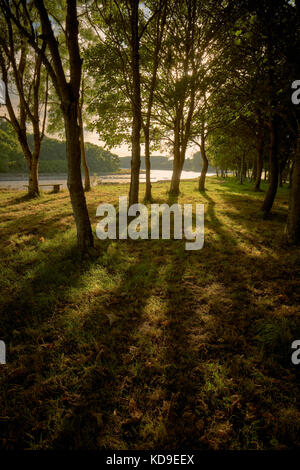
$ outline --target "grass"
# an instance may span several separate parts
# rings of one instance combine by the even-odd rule
[[[38,199],[29,201],[18,191],[0,191],[1,264],[0,337],[7,345],[7,365],[0,367],[0,447],[6,449],[211,449],[290,449],[300,447],[299,367],[291,363],[291,342],[300,338],[299,290],[300,250],[287,247],[282,236],[287,212],[288,190],[280,188],[271,218],[263,221],[258,211],[265,193],[253,193],[249,184],[240,185],[232,179],[221,180],[211,176],[207,183],[207,192],[199,194],[195,180],[182,182],[178,203],[205,203],[205,245],[201,251],[185,251],[183,240],[96,241],[95,257],[81,260],[76,253],[74,224],[68,193],[44,194]],[[93,229],[96,225],[96,207],[103,202],[118,203],[118,196],[127,194],[128,185],[107,185],[94,188],[86,196]],[[154,201],[167,201],[168,183],[157,183],[153,185]]]

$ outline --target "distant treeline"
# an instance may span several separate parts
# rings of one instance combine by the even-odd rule
[[[164,156],[151,156],[151,168],[155,170],[173,170],[173,160],[168,158]],[[201,152],[196,152],[191,159],[186,159],[182,170],[189,171],[195,171],[200,172],[202,168]],[[131,162],[131,156],[120,157],[120,167],[125,169],[130,168]],[[145,168],[145,158],[141,156],[141,169],[144,170]],[[208,172],[215,172],[215,169],[209,165]]]
[[[4,121],[0,122],[0,173],[11,173],[26,172],[27,168],[25,159],[15,133],[10,124]],[[45,136],[42,142],[39,163],[39,173],[67,173],[66,146],[65,141],[61,141],[54,138],[50,138]],[[120,165],[118,156],[99,146],[89,143],[85,143],[86,157],[90,173],[109,172],[114,172],[118,170]],[[33,147],[33,136],[29,135],[29,144]]]

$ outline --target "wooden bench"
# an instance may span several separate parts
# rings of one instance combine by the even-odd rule
[[[45,186],[47,187],[52,186],[53,188],[53,193],[58,193],[60,190],[60,186],[62,186],[62,184],[52,183],[48,183],[50,184],[39,184],[39,187]],[[25,185],[23,186],[28,188],[28,185]]]

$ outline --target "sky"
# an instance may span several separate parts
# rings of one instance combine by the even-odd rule
[[[99,137],[96,132],[91,132],[84,130],[84,136],[85,142],[88,142],[105,147],[105,143],[99,139]],[[131,156],[131,150],[129,146],[125,144],[108,150],[116,154],[120,157]],[[160,156],[162,155],[167,157],[172,158],[172,153],[165,151],[155,151],[151,152],[151,156]],[[186,156],[188,158],[193,157],[191,156],[200,149],[194,145],[187,149]],[[142,143],[141,148],[141,155],[144,156],[144,146]]]

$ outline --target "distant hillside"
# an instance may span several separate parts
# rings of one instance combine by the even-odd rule
[[[151,168],[155,170],[173,170],[173,160],[169,159],[164,156],[151,156]],[[183,169],[186,171],[190,170],[191,171],[197,171],[197,172],[201,171],[202,167],[201,155],[200,152],[196,152],[191,159],[186,159],[184,165]],[[130,168],[130,164],[131,158],[130,156],[120,157],[120,167],[125,169]],[[141,169],[145,169],[145,158],[141,156]],[[209,165],[208,172],[215,172],[215,169]]]
[[[7,122],[0,121],[0,172],[4,173],[13,172],[27,172],[26,163],[15,133]],[[61,141],[54,138],[50,138],[45,136],[42,142],[39,163],[39,173],[67,173],[66,146],[65,141]],[[85,146],[87,162],[91,174],[105,172],[114,172],[119,170],[119,157],[111,152],[91,143],[86,143]],[[30,146],[33,147],[33,136],[30,134],[29,139]]]
[[[172,169],[172,161],[167,158],[168,157],[162,156],[151,156],[151,168],[154,169]],[[130,168],[131,160],[131,156],[127,156],[125,157],[121,157],[120,160],[120,167],[125,169]],[[145,169],[145,158],[141,156],[141,169]]]

